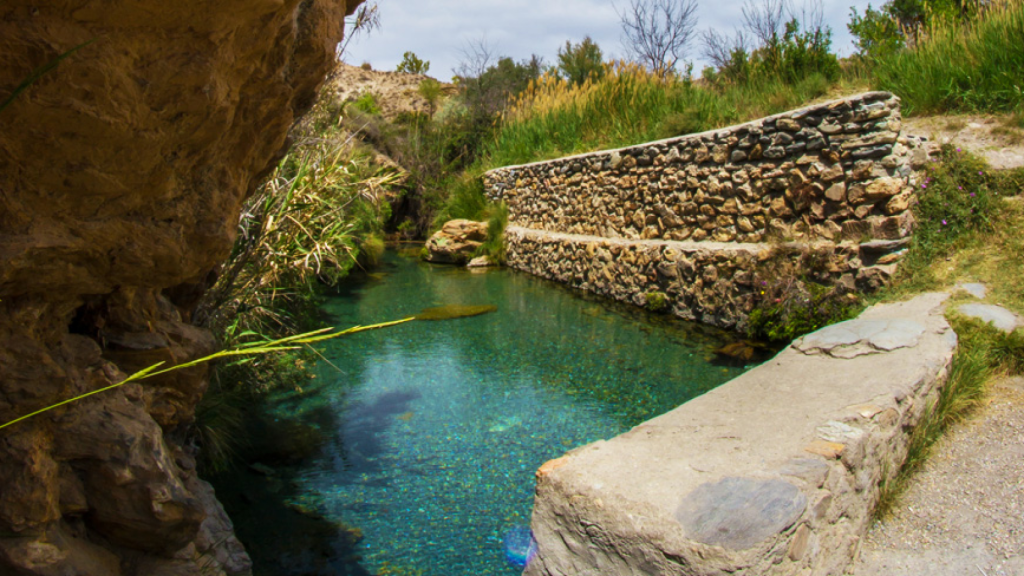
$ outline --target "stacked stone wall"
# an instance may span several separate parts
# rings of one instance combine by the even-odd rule
[[[751,287],[744,280],[744,267],[774,245],[807,246],[831,254],[830,272],[821,281],[842,282],[850,289],[871,289],[885,281],[912,231],[913,171],[928,159],[916,139],[901,135],[900,99],[886,92],[870,92],[723,129],[624,148],[493,170],[483,176],[489,198],[506,202],[509,209],[508,263],[515,268],[640,305],[649,291],[667,292],[674,313],[724,326],[741,325],[752,306]],[[610,259],[597,257],[591,245],[604,238]]]

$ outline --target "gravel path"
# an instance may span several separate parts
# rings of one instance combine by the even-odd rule
[[[939,442],[929,460],[915,478],[891,518],[873,526],[862,546],[860,559],[850,573],[857,576],[1024,576],[1024,377],[1002,379],[992,385],[987,402],[971,419],[952,428]]]

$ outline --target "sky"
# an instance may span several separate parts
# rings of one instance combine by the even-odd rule
[[[430,62],[429,75],[445,81],[449,80],[461,61],[468,44],[483,41],[498,55],[523,60],[534,54],[542,56],[547,64],[555,64],[557,51],[568,40],[578,42],[588,35],[601,46],[606,59],[626,56],[621,41],[621,28],[616,6],[628,6],[627,0],[378,0],[382,27],[370,35],[354,38],[342,59],[355,66],[368,61],[376,70],[395,70],[405,51],[412,51],[420,58]],[[710,28],[730,35],[742,22],[741,10],[747,0],[698,0],[698,31]],[[853,50],[852,41],[846,27],[852,6],[862,12],[871,0],[820,0],[827,23],[833,31],[833,48],[839,55],[849,55]],[[693,60],[698,75],[703,66],[698,43],[694,42],[686,59]],[[874,6],[882,4],[885,0],[874,0]]]

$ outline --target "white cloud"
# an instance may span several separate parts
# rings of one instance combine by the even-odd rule
[[[348,63],[359,64],[368,60],[376,70],[394,70],[405,51],[413,51],[421,58],[431,62],[430,74],[444,80],[450,77],[461,59],[461,51],[468,42],[483,39],[499,54],[523,60],[536,53],[552,64],[558,50],[568,39],[577,42],[588,34],[600,45],[606,56],[622,55],[619,19],[611,0],[477,0],[473,2],[450,0],[379,0],[383,28],[368,37],[357,38],[349,47]],[[741,24],[741,10],[745,0],[699,0],[699,29],[712,28],[729,34]],[[863,11],[869,0],[821,0],[825,19],[833,30],[833,45],[840,54],[849,54],[853,49],[846,26],[852,5]],[[689,59],[699,60],[699,48],[694,44]],[[627,0],[620,0],[619,4],[624,6]],[[875,0],[875,6],[884,0]]]

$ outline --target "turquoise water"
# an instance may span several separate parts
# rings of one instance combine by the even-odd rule
[[[275,397],[273,414],[314,428],[323,438],[318,451],[278,472],[287,479],[287,490],[271,491],[314,518],[349,527],[345,541],[311,558],[299,551],[276,563],[275,571],[292,574],[421,574],[425,576],[515,575],[502,554],[502,537],[515,527],[529,525],[536,468],[574,447],[614,436],[742,373],[746,367],[716,365],[708,361],[726,336],[720,332],[575,293],[548,282],[508,270],[477,272],[426,264],[388,252],[380,272],[345,286],[323,309],[335,327],[370,324],[414,315],[424,308],[452,304],[496,304],[497,312],[447,321],[419,321],[331,341],[316,368],[317,378],[300,389]],[[274,496],[261,495],[247,498],[251,502]]]

